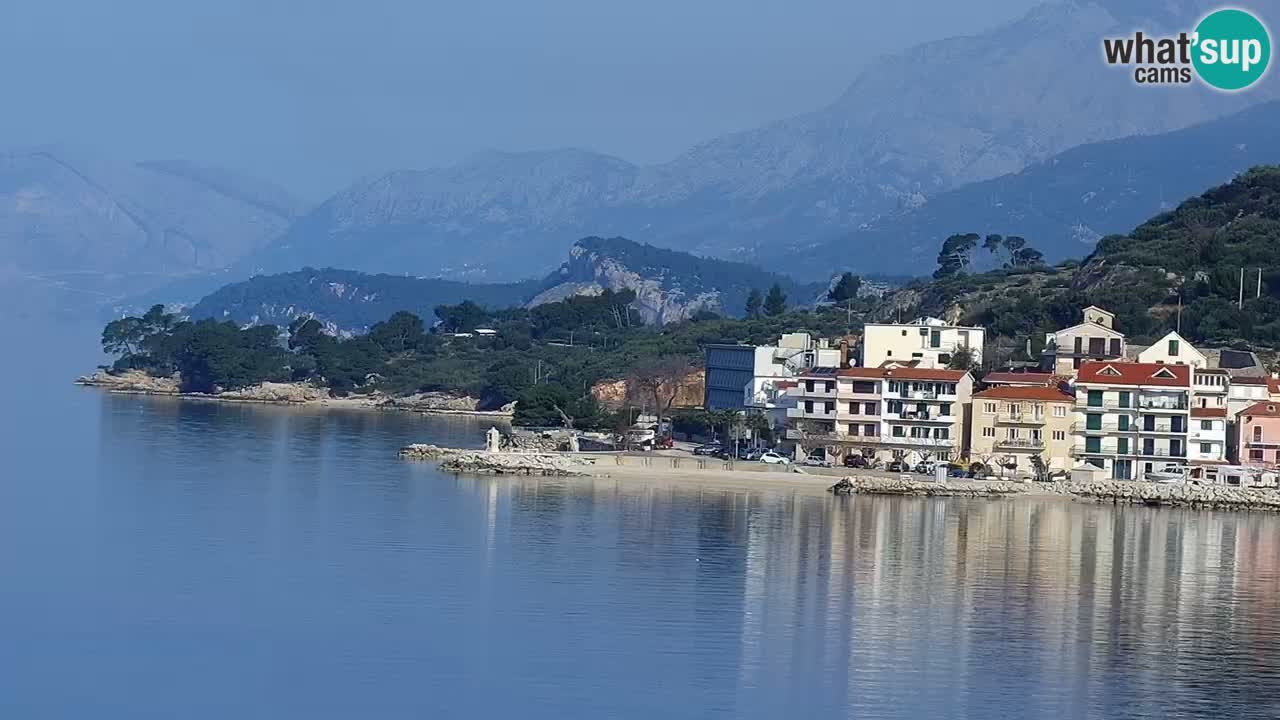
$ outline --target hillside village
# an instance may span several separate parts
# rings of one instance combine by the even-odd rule
[[[850,467],[910,468],[943,462],[1003,477],[1040,480],[1074,473],[1120,480],[1193,480],[1239,484],[1273,483],[1280,460],[1280,381],[1268,374],[1255,352],[1195,347],[1174,331],[1148,346],[1130,344],[1106,308],[1086,307],[1078,324],[1048,334],[1039,364],[980,374],[986,335],[983,327],[953,325],[931,316],[900,324],[868,324],[858,346],[792,333],[771,346],[713,345],[705,349],[705,407],[710,410],[764,413],[784,440],[786,452],[800,462],[813,457]]]

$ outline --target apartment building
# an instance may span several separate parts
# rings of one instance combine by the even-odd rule
[[[1227,411],[1225,407],[1201,407],[1194,404],[1190,411],[1190,424],[1188,455],[1188,460],[1191,465],[1202,465],[1225,464],[1229,458]]]
[[[1125,357],[1126,345],[1125,335],[1114,328],[1114,314],[1096,306],[1090,306],[1082,311],[1083,320],[1079,324],[1047,335],[1041,361],[1042,370],[1062,375],[1073,376],[1085,362],[1119,360]]]
[[[1280,465],[1280,403],[1274,402],[1268,399],[1244,409],[1237,415],[1238,435],[1238,446],[1237,450],[1240,464],[1255,467],[1275,468]]]
[[[803,454],[822,447],[838,458],[852,452],[884,460],[901,459],[912,461],[927,459],[948,460],[958,458],[965,452],[965,421],[967,405],[971,399],[973,380],[968,372],[910,367],[888,368],[814,368],[797,378],[794,406],[787,411],[789,426],[786,437],[799,445]]]
[[[904,324],[867,324],[864,328],[859,364],[864,367],[879,367],[888,362],[909,363],[916,360],[919,367],[934,369],[947,368],[957,350],[968,349],[975,364],[982,361],[985,332],[984,328],[954,325],[938,318],[926,317]]]
[[[714,344],[704,346],[705,390],[703,406],[710,410],[768,410],[777,407],[790,380],[809,368],[826,366],[835,367],[843,364],[842,350],[806,333],[791,333],[782,336],[776,345],[765,346]]]
[[[981,391],[973,395],[970,434],[970,459],[1002,468],[1010,468],[1017,477],[1033,476],[1036,470],[1033,458],[1038,456],[1050,470],[1069,470],[1073,441],[1074,407],[1076,398],[1054,385],[1003,385]]]
[[[1227,387],[1227,410],[1229,416],[1236,417],[1246,410],[1270,399],[1270,389],[1267,376],[1262,375],[1231,375]]]
[[[1206,368],[1208,363],[1206,355],[1198,350],[1176,332],[1171,331],[1155,343],[1140,350],[1136,353],[1136,361],[1146,363],[1180,365],[1187,365],[1195,369]]]
[[[1137,480],[1171,462],[1186,463],[1189,438],[1192,383],[1190,366],[1104,361],[1081,363],[1077,373],[1073,456],[1081,462],[1103,469],[1113,479]]]
[[[787,412],[789,428],[785,436],[798,444],[802,455],[818,448],[825,448],[830,454],[840,458],[849,453],[858,453],[874,458],[880,449],[883,375],[884,371],[878,368],[814,368],[798,377],[793,392],[796,400]]]
[[[883,378],[882,446],[888,459],[918,459],[951,460],[964,456],[968,449],[965,433],[966,417],[972,397],[973,377],[967,371],[911,367],[885,368]]]

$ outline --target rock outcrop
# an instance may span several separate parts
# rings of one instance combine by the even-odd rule
[[[439,462],[439,468],[447,472],[511,475],[570,476],[584,475],[583,469],[592,462],[579,456],[551,453],[523,452],[495,452],[449,449],[427,444],[416,444],[402,447],[398,454],[402,459]]]
[[[1156,506],[1187,507],[1228,510],[1247,510],[1280,511],[1280,491],[1274,489],[1233,487],[1222,485],[1160,484],[1140,482],[1100,480],[1066,485],[1064,490],[1075,497],[1106,502],[1142,504]]]
[[[76,384],[103,388],[116,392],[148,394],[178,395],[180,386],[180,378],[176,375],[169,377],[158,377],[139,370],[132,370],[115,373],[100,369],[91,375],[81,377],[76,380]]]

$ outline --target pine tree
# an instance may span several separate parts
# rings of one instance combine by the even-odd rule
[[[763,300],[760,291],[754,288],[749,293],[746,301],[745,310],[746,317],[750,319],[757,319],[761,316],[761,312]]]
[[[828,295],[829,299],[836,303],[842,303],[856,298],[862,282],[860,277],[856,276],[849,272],[844,272],[837,284],[829,291]]]
[[[782,315],[786,310],[787,297],[776,282],[770,289],[764,301],[764,314],[771,317]]]

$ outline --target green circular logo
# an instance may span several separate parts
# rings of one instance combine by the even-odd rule
[[[1196,29],[1195,47],[1193,51],[1193,63],[1201,79],[1210,86],[1225,91],[1241,90],[1255,84],[1266,71],[1270,58],[1270,39],[1266,28],[1260,20],[1249,13],[1238,9],[1224,9],[1213,12],[1203,19]]]

